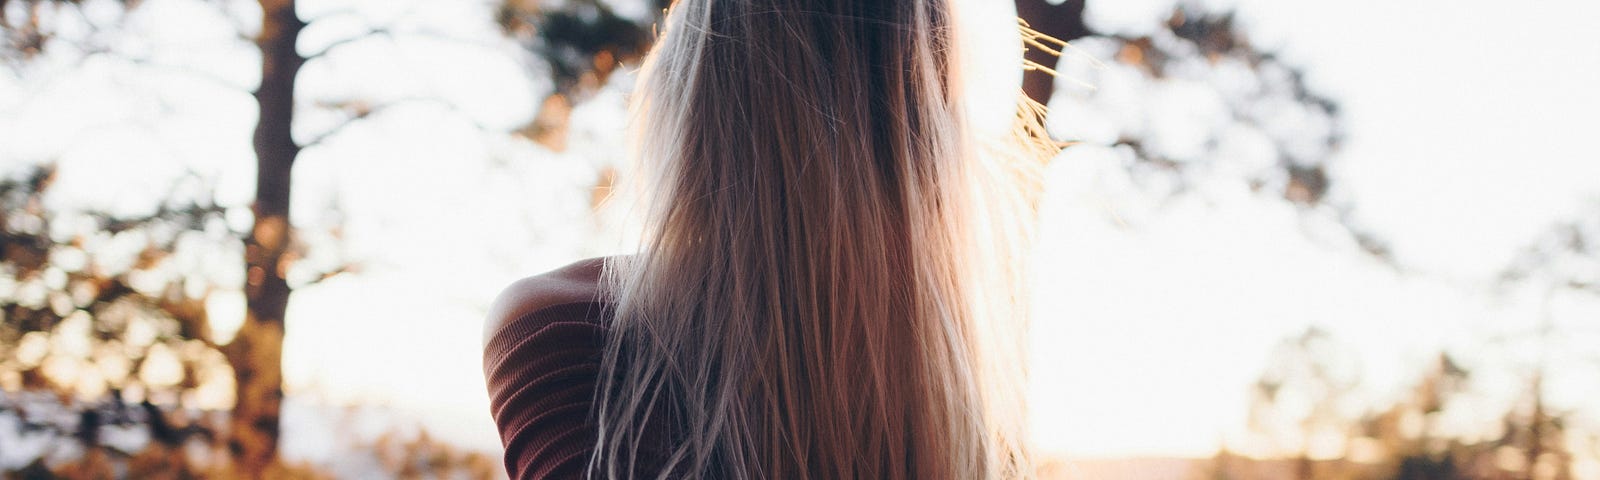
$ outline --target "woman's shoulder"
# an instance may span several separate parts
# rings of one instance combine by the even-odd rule
[[[576,478],[582,475],[595,439],[595,427],[588,414],[596,388],[610,307],[600,280],[608,258],[589,258],[552,271],[518,280],[505,288],[494,301],[486,321],[483,366],[491,414],[500,433],[505,452],[504,463],[511,478]]]
[[[604,305],[605,297],[600,278],[606,263],[616,257],[598,257],[581,260],[551,271],[523,278],[512,283],[503,289],[492,302],[484,323],[484,345],[488,345],[494,337],[508,327],[556,308],[567,306],[599,307]],[[571,320],[582,321],[586,318],[575,318]]]

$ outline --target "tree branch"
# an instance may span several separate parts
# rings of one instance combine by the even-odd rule
[[[146,57],[134,57],[123,55],[110,51],[105,51],[101,54],[114,56],[125,60],[134,65],[147,68],[163,69],[187,75],[197,79],[203,80],[220,87],[245,92],[246,88],[216,74],[188,66],[167,64],[156,62]]]
[[[375,36],[389,36],[393,33],[387,26],[371,28],[368,31],[332,42],[317,52],[303,56],[307,62],[324,57],[334,50],[344,46],[372,38]]]
[[[367,118],[384,110],[389,109],[406,102],[406,100],[401,100],[393,102],[381,104],[368,108],[358,109],[355,114],[345,119],[345,120],[315,136],[308,141],[300,143],[301,148],[310,148],[322,144],[328,139],[340,133],[352,124],[359,120]]]
[[[378,113],[408,104],[435,103],[444,107],[452,113],[458,114],[471,123],[480,131],[489,132],[497,130],[472,119],[452,103],[436,97],[406,97],[359,110],[353,115],[338,124],[300,144],[301,148],[309,148],[322,144],[359,120],[371,117]]]
[[[352,262],[346,262],[331,270],[321,272],[314,278],[294,287],[298,289],[318,285],[325,281],[335,277],[347,274],[356,273],[360,271],[360,265]]]

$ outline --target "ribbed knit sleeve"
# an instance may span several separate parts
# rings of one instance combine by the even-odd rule
[[[582,302],[549,306],[513,319],[492,333],[484,351],[484,369],[492,414],[505,448],[505,466],[511,479],[548,479],[581,478],[589,460],[597,435],[594,414],[591,409],[604,342],[603,317],[610,312],[600,303]]]

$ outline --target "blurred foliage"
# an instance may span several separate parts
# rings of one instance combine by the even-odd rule
[[[175,448],[193,437],[213,439],[215,430],[198,426],[190,416],[200,409],[227,409],[233,402],[233,371],[217,345],[205,299],[224,290],[218,272],[203,266],[221,264],[240,248],[237,232],[228,228],[225,208],[172,197],[149,214],[129,218],[102,212],[47,208],[54,167],[41,165],[0,181],[0,312],[0,414],[16,414],[23,432],[52,434],[92,453],[103,450],[133,455],[101,441],[101,428],[143,428],[154,443]],[[47,393],[54,401],[41,401],[40,393]]]
[[[569,117],[573,107],[604,86],[614,72],[624,64],[638,64],[654,40],[654,25],[659,17],[630,18],[619,15],[609,2],[598,0],[499,0],[495,20],[505,34],[542,62],[537,64],[547,69],[553,88],[530,123],[517,132],[552,150],[561,151],[566,148]],[[666,0],[649,0],[658,12],[670,3]]]
[[[79,417],[58,415],[70,409],[51,398],[33,398],[27,394],[10,397],[9,410],[0,410],[0,421],[9,415],[28,419],[7,448],[23,448],[43,444],[47,450],[29,462],[9,471],[0,471],[0,479],[93,479],[116,478],[147,479],[254,478],[233,468],[222,439],[209,433],[227,427],[226,412],[166,412],[146,402],[133,406],[118,403],[84,411]],[[331,464],[274,460],[260,478],[310,479],[361,478],[496,480],[505,476],[497,456],[452,446],[422,431],[409,432],[402,429],[389,429],[369,439],[355,438],[342,431],[333,446],[339,453]],[[48,430],[65,426],[81,432],[71,437],[56,437]],[[203,433],[177,438],[162,432],[165,427]],[[108,420],[101,415],[120,414],[120,418]],[[140,428],[149,425],[149,433]]]
[[[1454,355],[1442,351],[1421,373],[1401,397],[1392,401],[1363,402],[1353,394],[1362,386],[1349,348],[1323,330],[1312,328],[1279,344],[1257,386],[1251,412],[1252,428],[1272,445],[1289,450],[1281,453],[1292,461],[1278,465],[1277,474],[1243,472],[1260,464],[1225,451],[1212,460],[1212,478],[1385,479],[1410,480],[1572,479],[1575,458],[1600,455],[1600,433],[1579,426],[1575,411],[1552,408],[1548,402],[1543,371],[1527,372],[1516,400],[1498,411],[1487,410],[1486,387],[1474,383],[1474,370]]]
[[[504,470],[499,458],[480,452],[465,451],[433,438],[424,431],[410,437],[394,433],[389,433],[381,436],[375,441],[358,446],[359,451],[371,451],[378,461],[382,472],[390,478],[408,479],[441,478],[495,479],[504,476]]]
[[[121,391],[134,401],[153,398],[169,403],[184,402],[195,404],[207,394],[231,404],[231,372],[214,342],[205,300],[220,289],[216,272],[201,268],[237,250],[238,233],[228,229],[225,209],[209,204],[173,199],[143,217],[121,217],[101,212],[45,209],[54,169],[39,167],[0,181],[0,276],[0,385],[7,390],[51,390],[63,395],[90,398]]]
[[[607,1],[596,0],[501,0],[496,10],[496,21],[505,33],[530,52],[546,62],[557,93],[571,95],[575,90],[598,88],[620,64],[639,61],[654,40],[653,25],[657,18],[627,18],[618,14]],[[666,8],[668,1],[651,0],[657,11]]]
[[[1255,188],[1272,188],[1286,199],[1306,206],[1324,201],[1330,183],[1325,168],[1342,142],[1343,135],[1337,102],[1308,88],[1302,70],[1281,60],[1276,54],[1255,49],[1235,24],[1234,12],[1215,14],[1182,5],[1174,10],[1164,29],[1143,37],[1109,36],[1120,43],[1114,57],[1118,63],[1137,67],[1147,78],[1175,81],[1199,81],[1217,90],[1232,124],[1209,129],[1205,145],[1215,148],[1228,127],[1251,128],[1265,135],[1277,152],[1276,166],[1281,169],[1282,179],[1264,176],[1254,179]],[[1174,169],[1219,159],[1214,151],[1188,152],[1151,146],[1149,141],[1124,132],[1115,145],[1127,145],[1155,167]],[[1229,73],[1245,77],[1222,78]]]
[[[0,0],[0,59],[14,65],[22,61],[31,59],[44,51],[47,44],[57,39],[64,22],[58,20],[64,16],[72,16],[87,21],[81,8],[82,0]],[[126,5],[138,2],[121,1]]]
[[[1254,47],[1232,11],[1216,12],[1182,1],[1163,23],[1143,34],[1100,32],[1087,25],[1068,48],[1062,49],[1051,116],[1052,131],[1064,130],[1091,145],[1107,145],[1126,153],[1129,176],[1154,198],[1172,198],[1185,193],[1200,193],[1213,178],[1242,178],[1253,190],[1287,200],[1310,213],[1323,214],[1342,228],[1362,251],[1385,263],[1394,262],[1386,242],[1354,221],[1352,203],[1339,197],[1329,170],[1344,142],[1344,122],[1338,102],[1309,86],[1303,70],[1273,52]],[[1069,1],[1056,8],[1070,11],[1076,2],[1081,16],[1082,2]]]
[[[1361,367],[1358,355],[1347,347],[1336,342],[1328,331],[1313,327],[1294,337],[1283,340],[1273,350],[1265,371],[1256,383],[1252,399],[1249,422],[1252,429],[1261,431],[1274,438],[1273,444],[1301,457],[1310,456],[1314,450],[1327,450],[1329,446],[1316,444],[1317,439],[1347,435],[1349,426],[1344,420],[1356,414],[1360,407],[1354,394],[1361,381]]]
[[[1524,249],[1511,265],[1503,270],[1499,279],[1502,284],[1514,284],[1536,282],[1555,288],[1600,295],[1600,202],[1595,202],[1579,213],[1576,217],[1553,226]]]
[[[194,177],[178,182],[153,211],[134,216],[67,207],[51,207],[55,168],[41,164],[0,179],[0,421],[1,428],[17,428],[15,441],[42,445],[29,469],[97,471],[101,468],[159,469],[179,467],[144,464],[165,458],[150,452],[169,452],[186,473],[226,468],[224,439],[226,412],[234,404],[234,370],[222,351],[232,332],[217,330],[210,301],[237,297],[236,303],[221,302],[224,314],[243,314],[241,249],[249,212],[223,208],[197,197],[176,194]],[[305,246],[296,241],[285,268],[295,268],[294,260],[304,256]],[[301,274],[302,283],[318,281],[327,275]]]

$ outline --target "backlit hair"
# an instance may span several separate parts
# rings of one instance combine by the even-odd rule
[[[1024,425],[1026,263],[1041,162],[1056,150],[1038,128],[1039,106],[1021,96],[1014,135],[994,141],[973,138],[961,98],[956,29],[948,0],[678,0],[668,12],[659,40],[642,67],[632,106],[637,177],[646,209],[640,252],[611,260],[603,275],[617,312],[605,350],[598,396],[599,439],[589,474],[598,477],[977,479],[1033,476]],[[638,471],[646,422],[670,424],[665,471]],[[657,410],[671,418],[648,419]]]

